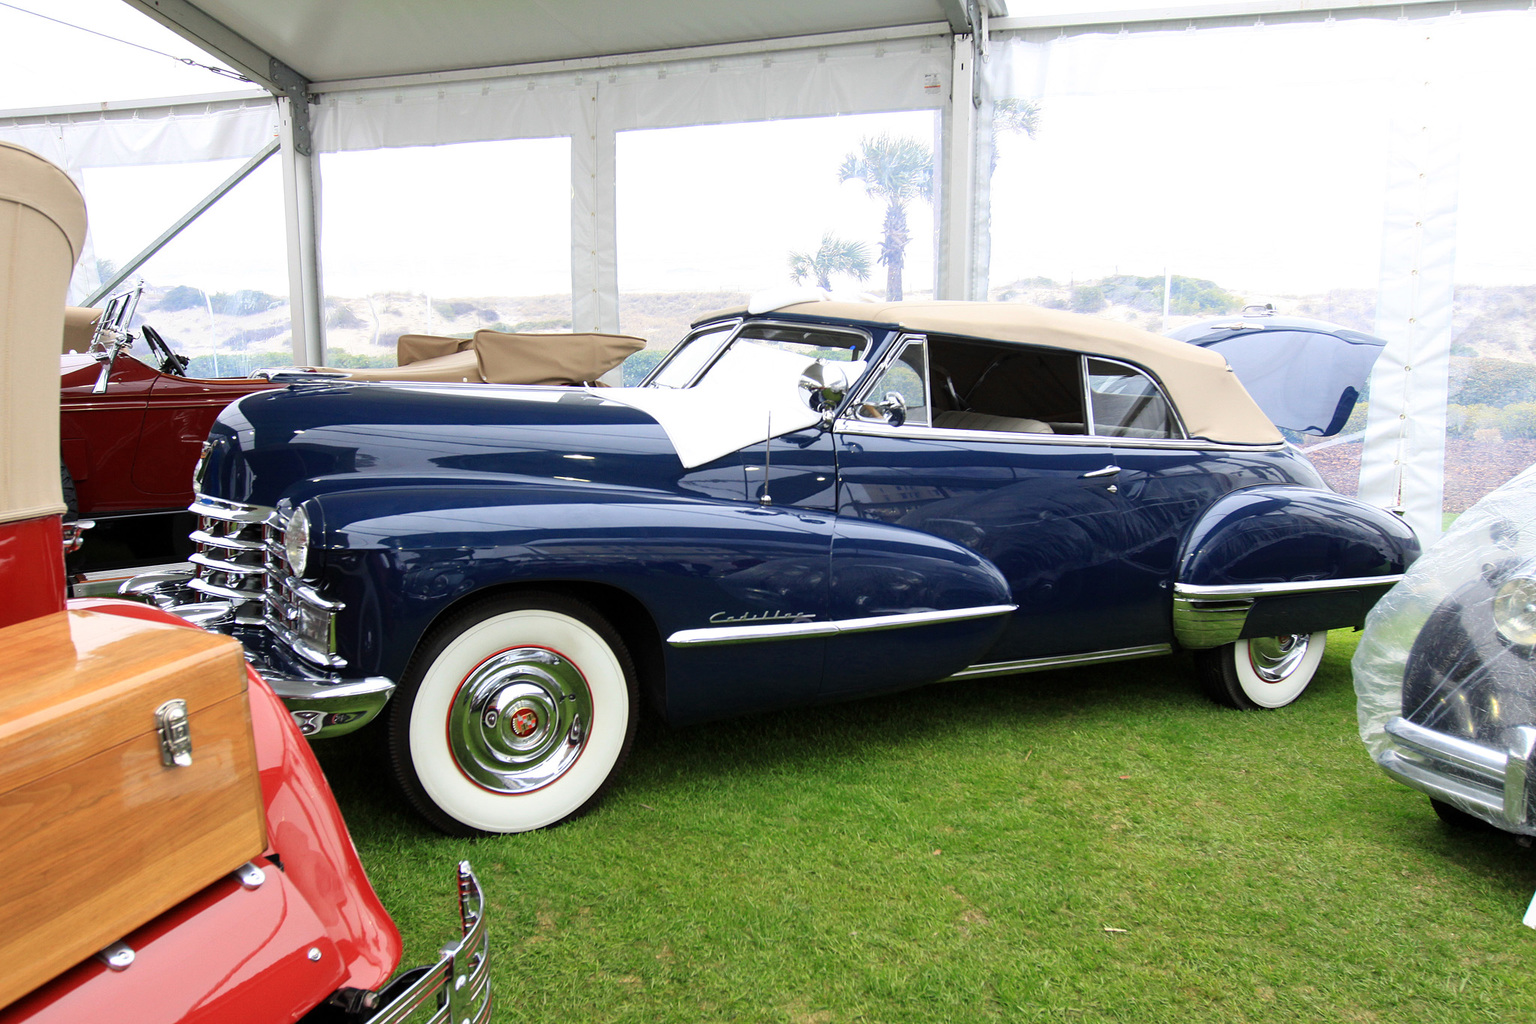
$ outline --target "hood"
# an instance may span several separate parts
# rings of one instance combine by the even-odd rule
[[[1277,427],[1295,432],[1326,436],[1342,430],[1367,383],[1374,363],[1387,343],[1382,339],[1316,319],[1275,315],[1269,307],[1251,307],[1241,315],[1202,320],[1170,333],[1170,337],[1222,354],[1248,392]]]
[[[212,429],[196,489],[205,496],[271,507],[281,499],[356,487],[355,476],[370,476],[369,486],[415,486],[429,478],[451,477],[458,482],[577,480],[598,485],[671,489],[687,470],[764,440],[770,419],[767,408],[728,409],[700,394],[666,389],[625,389],[483,385],[307,383],[249,394],[225,409]],[[771,423],[776,435],[805,426],[800,420],[775,409]]]

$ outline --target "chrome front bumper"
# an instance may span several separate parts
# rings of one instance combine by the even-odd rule
[[[311,738],[329,738],[352,732],[367,724],[381,712],[395,690],[395,681],[383,676],[347,677],[314,668],[292,652],[265,626],[237,620],[232,602],[213,600],[189,587],[190,571],[174,571],[143,574],[124,583],[118,591],[123,597],[148,601],[203,628],[231,635],[243,644],[246,658],[286,706],[302,733]]]
[[[1513,743],[1508,749],[1498,749],[1421,726],[1400,717],[1390,720],[1385,730],[1391,744],[1376,758],[1381,767],[1399,782],[1512,831],[1526,831],[1533,825],[1532,804],[1533,783],[1536,779],[1536,727],[1522,726],[1512,729]]]
[[[459,863],[458,882],[462,932],[460,938],[441,947],[439,959],[434,965],[405,972],[378,993],[377,998],[382,1005],[365,1017],[369,1024],[403,1024],[419,1012],[430,1012],[432,1022],[484,1024],[490,1020],[493,1006],[489,969],[489,950],[483,892],[467,861]]]

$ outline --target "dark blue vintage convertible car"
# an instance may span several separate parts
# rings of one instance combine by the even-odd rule
[[[449,832],[515,832],[559,823],[592,805],[628,754],[641,698],[675,723],[885,692],[932,682],[1194,651],[1211,695],[1237,708],[1286,706],[1308,686],[1330,628],[1356,625],[1417,554],[1416,539],[1397,517],[1330,491],[1213,351],[1100,320],[1011,304],[806,302],[707,316],[638,389],[311,382],[246,396],[219,417],[197,475],[195,578],[141,580],[134,588],[240,638],[305,728],[318,735],[353,729],[385,707],[393,765],[407,797],[432,823]]]

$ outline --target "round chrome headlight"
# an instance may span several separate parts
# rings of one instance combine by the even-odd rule
[[[1500,635],[1511,644],[1519,646],[1536,646],[1536,575],[1517,575],[1506,579],[1495,592],[1493,603],[1493,621]]]
[[[302,508],[296,508],[291,515],[284,530],[283,540],[285,557],[290,572],[297,577],[302,577],[306,569],[310,543],[308,517]]]

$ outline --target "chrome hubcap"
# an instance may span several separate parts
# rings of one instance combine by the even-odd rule
[[[1308,635],[1286,635],[1271,637],[1253,638],[1248,641],[1248,653],[1251,666],[1256,674],[1265,682],[1276,683],[1283,681],[1294,673],[1306,656],[1309,640]]]
[[[492,791],[513,794],[527,792],[551,783],[569,769],[584,748],[591,720],[591,693],[578,667],[555,652],[542,648],[524,647],[501,652],[478,665],[463,681],[449,711],[448,738],[458,767],[473,782]]]

